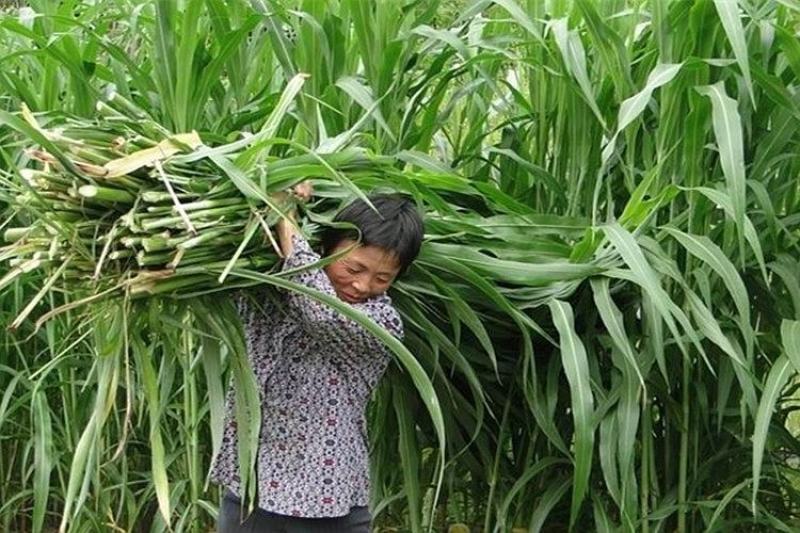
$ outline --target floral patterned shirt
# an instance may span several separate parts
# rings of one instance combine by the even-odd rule
[[[281,294],[279,302],[259,301],[257,306],[242,294],[236,298],[237,308],[243,321],[249,360],[255,373],[262,401],[262,422],[256,466],[258,507],[278,514],[308,517],[329,517],[347,515],[353,506],[367,506],[370,490],[365,408],[370,396],[390,361],[389,351],[375,336],[334,309],[307,296],[293,292]],[[211,471],[211,478],[241,498],[233,390],[228,390],[223,444]],[[403,336],[402,322],[389,297],[384,294],[353,305],[398,338]],[[305,266],[321,259],[302,237],[294,236],[294,252],[285,260],[284,271]],[[334,288],[323,269],[308,269],[290,276],[291,280],[335,296]]]

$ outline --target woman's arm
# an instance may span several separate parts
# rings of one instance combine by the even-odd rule
[[[295,210],[291,209],[287,214],[286,218],[281,218],[277,224],[277,229],[279,236],[279,243],[284,259],[292,255],[293,247],[293,236],[297,235],[296,225]],[[305,180],[294,187],[292,193],[302,202],[307,202],[313,196],[313,183],[309,180]]]
[[[295,225],[295,212],[293,210],[287,213],[287,218],[281,218],[277,224],[277,229],[279,240],[279,244],[283,257],[287,258],[291,256],[294,248],[293,238],[298,235]]]

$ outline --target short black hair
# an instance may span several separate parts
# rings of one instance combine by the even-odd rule
[[[333,222],[351,223],[355,228],[327,226],[321,234],[321,243],[323,254],[328,256],[342,240],[360,240],[362,245],[379,247],[395,255],[400,265],[400,275],[404,272],[418,255],[424,235],[424,225],[421,215],[412,201],[407,197],[397,194],[374,194],[367,197],[374,208],[362,199],[355,200],[340,211],[334,218]]]

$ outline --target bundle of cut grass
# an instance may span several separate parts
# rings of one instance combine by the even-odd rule
[[[312,174],[350,182],[346,176],[371,173],[387,163],[385,159],[373,157],[360,149],[346,149],[333,154],[304,153],[271,158],[263,145],[281,144],[271,137],[262,143],[260,134],[214,148],[206,147],[197,133],[172,134],[139,113],[128,101],[116,94],[97,107],[103,117],[95,121],[69,119],[55,127],[42,127],[26,107],[16,125],[31,143],[26,152],[30,164],[18,170],[21,180],[5,179],[7,189],[19,191],[10,201],[26,226],[8,227],[3,233],[5,244],[0,250],[0,261],[11,267],[0,280],[0,290],[27,272],[43,268],[49,278],[37,296],[10,326],[13,330],[26,318],[59,277],[86,289],[82,301],[91,301],[123,290],[133,297],[177,292],[194,293],[219,289],[234,268],[266,270],[277,262],[280,253],[271,228],[295,200],[283,190]]]

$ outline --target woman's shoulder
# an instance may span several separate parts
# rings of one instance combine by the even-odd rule
[[[384,293],[371,298],[359,305],[364,307],[361,309],[366,312],[372,319],[395,336],[399,338],[403,338],[404,334],[403,322],[399,311],[394,304],[392,299],[388,294]]]

